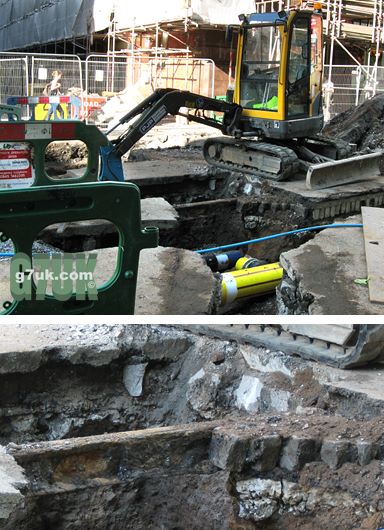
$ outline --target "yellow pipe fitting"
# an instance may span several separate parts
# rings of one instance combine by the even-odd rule
[[[240,270],[257,267],[260,266],[261,261],[256,258],[246,257],[247,256],[239,258],[236,262],[235,267],[236,270]]]
[[[241,270],[232,271],[221,275],[222,280],[221,287],[221,305],[225,305],[233,302],[234,300],[254,296],[260,296],[274,291],[281,280],[283,275],[283,269],[277,261],[276,263],[268,264]]]

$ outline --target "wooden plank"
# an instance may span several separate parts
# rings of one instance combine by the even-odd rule
[[[362,207],[362,213],[364,237],[367,266],[367,272],[369,280],[369,297],[371,302],[384,303],[384,209],[380,208]]]
[[[282,324],[282,328],[290,332],[308,336],[308,337],[322,340],[337,344],[342,346],[345,345],[353,333],[353,324],[337,325],[333,325],[329,324],[325,325],[319,324],[320,325],[312,324],[305,325],[297,324],[290,324],[286,325]]]

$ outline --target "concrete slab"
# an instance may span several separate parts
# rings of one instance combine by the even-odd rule
[[[96,366],[102,366],[111,362],[121,354],[121,338],[122,328],[118,326],[89,325],[85,326],[55,325],[31,325],[11,324],[2,326],[2,334],[0,344],[0,374],[20,374],[34,372],[54,355],[61,360],[66,360],[74,364],[86,363]]]
[[[144,249],[140,254],[139,269],[136,298],[135,314],[163,315],[170,314],[214,314],[220,302],[219,295],[219,281],[200,255],[188,250],[166,247],[158,247],[154,249]],[[112,277],[115,269],[117,248],[97,249],[98,258],[94,276],[97,285],[101,285]]]
[[[184,159],[180,156],[178,159],[174,158],[167,160],[151,160],[123,161],[123,168],[125,180],[141,186],[156,184],[163,184],[181,182],[186,179],[194,178],[199,179],[210,177],[210,166],[204,160],[192,161],[189,159]],[[83,176],[85,167],[70,169],[65,176],[71,175],[74,179]]]
[[[334,393],[345,393],[355,400],[359,398],[362,400],[368,400],[372,403],[382,406],[384,399],[384,391],[382,383],[384,372],[384,364],[371,365],[365,368],[360,368],[352,370],[342,370],[335,368],[330,368],[318,363],[310,363],[313,370],[315,378],[330,391]]]
[[[136,314],[171,314],[175,315],[186,314],[190,315],[209,314],[215,313],[220,301],[220,283],[218,278],[214,275],[201,256],[192,251],[167,247],[159,247],[154,249],[145,249],[140,253],[139,270],[136,299]]]
[[[285,203],[289,203],[296,213],[304,216],[306,220],[320,221],[327,219],[333,219],[338,216],[342,216],[360,214],[362,206],[369,206],[382,207],[384,204],[384,177],[382,176],[363,181],[321,190],[310,190],[306,188],[305,179],[302,177],[283,182],[268,181],[261,184],[263,194],[272,193],[272,201],[279,203],[280,200]]]
[[[161,160],[148,160],[133,162],[124,162],[123,167],[125,180],[137,184],[139,187],[153,185],[162,185],[172,183],[178,183],[194,178],[198,180],[211,178],[209,165],[203,162],[193,162],[190,160],[184,160],[180,158],[179,160],[172,159],[172,165],[169,161]]]
[[[93,220],[78,221],[67,223],[53,224],[43,230],[40,237],[45,240],[60,241],[60,239],[79,238],[101,238],[116,233],[116,228],[112,223],[104,219],[91,219]],[[178,224],[178,214],[171,204],[161,197],[141,199],[141,224],[143,228],[149,226],[156,226],[161,230],[172,230],[176,228]]]
[[[159,230],[166,230],[175,229],[178,224],[178,213],[174,207],[162,197],[145,198],[141,200],[141,213],[142,227],[155,226],[159,228]]]
[[[383,305],[369,302],[368,286],[355,283],[355,279],[367,279],[367,271],[362,228],[341,228],[337,229],[327,229],[316,235],[314,239],[293,250],[283,253],[279,259],[284,271],[283,281],[277,289],[277,301],[279,314],[303,314],[322,315],[349,314],[353,315],[364,314],[370,315],[384,313]],[[362,223],[361,216],[354,216],[346,219],[344,223]]]
[[[365,250],[369,280],[369,295],[372,302],[384,303],[384,273],[383,269],[384,257],[384,209],[380,208],[363,207],[362,212],[363,226],[365,246]]]
[[[27,485],[28,482],[24,475],[22,468],[18,465],[13,457],[7,453],[4,447],[0,445],[0,524],[2,520],[7,520],[11,513],[16,510],[23,500],[23,496],[18,489]]]

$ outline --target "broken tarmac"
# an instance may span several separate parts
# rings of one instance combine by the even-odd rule
[[[277,289],[277,302],[279,314],[296,314],[329,315],[345,314],[354,315],[378,315],[384,313],[384,304],[374,303],[369,300],[368,286],[363,282],[368,277],[364,246],[363,228],[342,228],[334,229],[330,228],[322,231],[311,240],[295,249],[281,253],[280,262],[284,270],[283,281]],[[346,224],[362,223],[362,216],[353,216],[344,220]]]

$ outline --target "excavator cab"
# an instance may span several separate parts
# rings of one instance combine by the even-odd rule
[[[320,131],[323,125],[321,98],[322,52],[322,17],[320,12],[311,10],[295,11],[287,12],[282,11],[277,13],[255,13],[247,16],[240,15],[241,22],[237,52],[236,83],[234,94],[234,102],[242,106],[242,128],[245,136],[257,136],[282,140],[292,138],[307,137]]]

